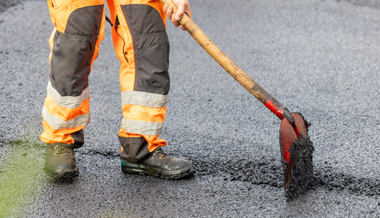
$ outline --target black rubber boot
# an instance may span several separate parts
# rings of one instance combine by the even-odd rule
[[[195,170],[193,166],[189,161],[182,159],[173,157],[165,153],[161,148],[158,148],[152,152],[149,157],[143,160],[136,163],[129,162],[125,160],[121,159],[121,166],[123,173],[128,174],[143,174],[155,177],[166,179],[174,179],[172,180],[180,179],[192,176],[194,174]]]
[[[74,152],[72,146],[65,144],[47,144],[47,152],[45,162],[44,171],[54,179],[69,179],[78,176],[78,172]]]

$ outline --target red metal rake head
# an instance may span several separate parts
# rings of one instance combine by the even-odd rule
[[[280,128],[280,141],[281,153],[283,157],[283,165],[285,194],[288,199],[292,199],[305,191],[314,185],[313,160],[312,156],[314,149],[313,145],[308,135],[308,128],[309,124],[300,113],[289,113],[288,111],[284,111],[284,118],[281,123]]]

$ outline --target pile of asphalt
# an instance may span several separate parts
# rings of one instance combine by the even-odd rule
[[[380,1],[376,0],[343,0],[349,2],[355,5],[362,6],[370,7],[380,9]],[[338,2],[340,1],[342,0],[338,0]]]
[[[288,187],[285,187],[285,195],[288,200],[293,200],[298,196],[306,192],[306,191],[314,186],[314,181],[313,156],[314,149],[312,141],[311,142],[309,137],[304,141],[302,141],[297,139],[294,145],[291,150],[291,154],[297,155],[298,159],[295,167],[291,169],[290,176],[290,182]],[[284,159],[283,162],[283,174],[286,182],[286,177],[288,164]]]

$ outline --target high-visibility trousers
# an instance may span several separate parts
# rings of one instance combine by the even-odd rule
[[[166,141],[158,138],[163,125],[166,111],[167,99],[170,84],[168,72],[169,58],[169,44],[166,29],[166,22],[162,3],[158,0],[107,0],[112,25],[112,35],[115,52],[120,62],[120,77],[122,112],[123,116],[119,133],[119,140],[121,144],[121,158],[137,162],[158,147],[166,145]],[[49,40],[51,51],[49,59],[50,63],[50,74],[47,89],[47,93],[42,112],[44,130],[39,139],[46,143],[65,143],[79,148],[84,142],[84,135],[83,130],[90,121],[89,96],[88,78],[92,65],[98,54],[99,45],[104,36],[105,16],[104,0],[47,0],[52,21],[55,27]]]

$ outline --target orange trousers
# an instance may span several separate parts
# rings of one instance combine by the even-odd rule
[[[166,145],[166,141],[158,138],[165,118],[167,100],[170,84],[168,71],[169,63],[169,44],[166,29],[166,22],[162,3],[158,0],[106,0],[110,11],[110,19],[113,24],[112,29],[112,35],[115,52],[120,62],[120,78],[122,110],[123,116],[119,133],[119,139],[122,146],[121,151],[121,158],[131,161],[138,161],[158,147]],[[49,58],[50,64],[50,71],[46,97],[42,112],[44,130],[39,139],[46,143],[65,143],[79,148],[84,142],[84,135],[83,130],[90,120],[88,77],[94,61],[98,55],[99,45],[104,36],[105,16],[104,0],[47,0],[52,21],[55,27],[49,40],[51,51]]]

